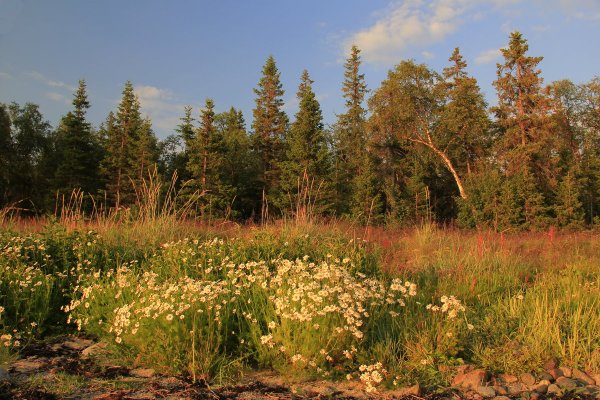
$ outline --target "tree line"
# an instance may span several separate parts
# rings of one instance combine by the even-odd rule
[[[354,45],[344,65],[342,91],[346,109],[332,126],[325,126],[309,73],[304,70],[296,93],[299,107],[291,122],[283,107],[284,91],[274,57],[268,57],[256,89],[252,123],[248,130],[242,112],[234,108],[216,114],[214,101],[207,99],[198,116],[187,106],[174,134],[157,141],[150,119],[143,117],[131,82],[126,82],[119,105],[96,130],[86,119],[88,104],[85,81],[80,81],[72,103],[73,107],[53,130],[34,103],[0,105],[0,207],[14,205],[37,212],[53,212],[58,198],[78,188],[106,206],[117,209],[135,206],[139,188],[154,170],[168,180],[176,172],[179,201],[195,199],[190,217],[264,220],[290,215],[298,218],[314,216],[350,218],[365,223],[411,224],[425,219],[468,227],[485,227],[495,229],[542,229],[552,226],[576,228],[600,223],[600,77],[579,85],[565,79],[544,85],[539,67],[542,57],[528,55],[527,40],[518,32],[511,33],[507,47],[501,50],[504,61],[497,64],[496,92],[497,104],[489,108],[475,78],[467,74],[467,64],[457,47],[450,56],[447,67],[439,72],[412,60],[402,61],[392,69],[378,88],[370,91],[361,72],[360,50]]]

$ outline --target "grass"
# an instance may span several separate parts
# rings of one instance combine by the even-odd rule
[[[379,387],[419,383],[431,386],[448,385],[456,365],[467,363],[499,372],[519,373],[540,370],[547,359],[555,356],[563,365],[600,372],[600,240],[595,232],[553,232],[506,235],[486,232],[464,232],[427,225],[409,230],[357,227],[341,223],[319,224],[282,223],[262,227],[227,224],[209,226],[146,216],[143,223],[95,224],[36,223],[32,227],[13,221],[5,224],[0,237],[0,332],[5,339],[0,354],[0,362],[13,356],[23,342],[59,332],[80,330],[110,344],[111,356],[128,366],[145,366],[169,373],[183,373],[194,379],[224,380],[250,369],[274,369],[298,379],[350,379],[363,383],[368,391]]]

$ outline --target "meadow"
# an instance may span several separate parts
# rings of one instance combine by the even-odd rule
[[[418,382],[430,388],[448,386],[458,366],[468,364],[498,373],[542,372],[544,363],[554,358],[562,365],[600,373],[600,240],[596,232],[501,233],[457,230],[427,224],[411,229],[362,227],[346,223],[281,222],[263,226],[245,226],[229,223],[207,225],[167,218],[139,219],[133,222],[101,221],[90,223],[75,219],[29,222],[4,218],[0,235],[0,366],[18,357],[20,350],[41,339],[65,333],[89,336],[107,345],[107,357],[126,366],[152,368],[161,373],[178,374],[215,383],[231,381],[250,371],[273,370],[293,380],[327,379],[358,382],[368,393]]]

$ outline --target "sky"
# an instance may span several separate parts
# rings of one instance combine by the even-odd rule
[[[125,0],[0,0],[0,102],[35,103],[54,127],[71,108],[71,101],[79,79],[85,79],[91,106],[87,117],[96,127],[117,107],[125,81],[132,81],[139,97],[143,113],[152,119],[155,132],[160,139],[173,134],[186,105],[192,105],[196,117],[207,98],[213,98],[217,112],[228,110],[232,106],[241,109],[250,129],[256,89],[265,60],[272,54],[281,73],[286,111],[292,120],[297,108],[296,93],[302,71],[306,68],[314,82],[313,88],[321,105],[325,124],[335,123],[336,115],[345,112],[341,90],[345,61],[352,43],[362,50],[362,70],[370,90],[375,90],[401,60],[413,59],[441,72],[455,47],[459,47],[468,64],[468,70],[478,81],[489,103],[496,102],[492,83],[496,77],[496,63],[502,60],[499,49],[507,45],[510,32],[519,30],[529,42],[529,55],[545,57],[540,66],[546,83],[560,79],[583,83],[600,74],[600,0],[296,0]]]

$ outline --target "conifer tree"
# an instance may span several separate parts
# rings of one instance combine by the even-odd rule
[[[189,161],[187,165],[189,171],[192,176],[193,182],[192,187],[201,193],[200,204],[200,214],[202,218],[207,216],[217,215],[222,212],[228,202],[229,192],[228,188],[224,187],[221,177],[222,170],[221,169],[224,163],[224,143],[221,133],[216,129],[215,122],[214,101],[207,98],[204,109],[201,110],[200,124],[197,130],[192,144]]]
[[[56,166],[53,182],[54,189],[67,195],[74,189],[78,188],[88,193],[95,193],[100,187],[98,171],[98,164],[102,156],[98,141],[91,126],[86,119],[86,112],[90,106],[87,98],[85,80],[80,80],[79,85],[72,102],[74,109],[63,117],[57,130],[54,139]]]
[[[101,164],[106,181],[107,194],[117,208],[133,204],[136,198],[135,189],[153,168],[157,160],[156,139],[152,131],[149,119],[143,119],[140,112],[140,104],[131,82],[127,81],[124,88],[121,101],[115,114],[109,114],[105,129],[105,156]]]
[[[456,166],[462,176],[471,175],[475,164],[478,160],[484,157],[492,142],[490,135],[490,123],[487,113],[487,106],[482,93],[475,78],[469,76],[466,71],[467,65],[457,46],[449,59],[451,65],[443,70],[444,81],[441,85],[445,91],[446,101],[440,117],[441,128],[449,145],[443,144],[449,150]]]
[[[260,186],[257,181],[259,168],[259,161],[252,151],[250,139],[246,130],[243,112],[232,107],[230,110],[216,115],[215,120],[215,126],[223,139],[224,147],[223,164],[220,169],[223,187],[230,189],[225,215],[237,218],[249,218],[255,209],[259,207],[258,201],[260,197]]]
[[[308,195],[315,201],[317,196],[321,200],[319,213],[323,211],[324,202],[330,199],[330,158],[320,105],[312,88],[313,82],[310,78],[308,71],[304,70],[302,74],[297,94],[299,109],[291,126],[287,139],[285,160],[282,164],[281,190],[285,198],[300,196],[304,193],[308,202]],[[280,208],[285,208],[283,203]]]
[[[6,105],[0,103],[0,208],[1,208],[7,205],[9,200],[9,194],[11,183],[11,175],[10,171],[12,167],[14,155],[14,146],[12,138],[10,117]]]
[[[336,195],[337,199],[336,209],[342,213],[350,213],[355,217],[364,217],[373,213],[374,209],[379,210],[380,204],[373,156],[369,154],[370,143],[366,128],[366,110],[363,106],[365,96],[368,92],[364,74],[360,73],[361,58],[359,47],[353,45],[349,56],[344,65],[344,78],[342,89],[346,109],[345,113],[339,115],[335,128],[335,147],[336,151],[335,168]]]
[[[261,162],[261,178],[263,193],[267,196],[278,187],[280,164],[284,156],[284,146],[288,124],[288,119],[283,109],[283,98],[284,92],[280,79],[280,74],[276,66],[273,56],[269,56],[262,70],[262,76],[256,89],[254,89],[256,96],[255,102],[256,106],[253,111],[254,119],[252,125],[253,132],[252,145]]]
[[[8,196],[10,202],[22,201],[21,206],[39,213],[45,206],[52,206],[46,202],[50,192],[46,164],[51,157],[51,144],[50,140],[51,126],[49,122],[45,120],[39,109],[38,105],[31,103],[27,103],[23,106],[13,102],[8,106],[11,125],[11,130],[14,155],[9,173],[12,177]]]
[[[525,203],[540,205],[529,208],[529,212],[547,212],[548,208],[539,204],[541,199],[548,200],[553,188],[553,177],[557,175],[555,160],[553,159],[554,147],[552,140],[549,114],[550,104],[542,89],[543,80],[538,65],[544,57],[527,57],[528,45],[520,32],[512,32],[507,48],[501,50],[504,57],[504,63],[497,65],[497,79],[494,83],[498,96],[498,105],[492,109],[496,115],[496,122],[502,134],[497,147],[497,156],[501,163],[500,167],[508,178],[516,174],[524,175],[524,171],[528,171],[528,175],[522,180],[525,184],[516,186],[527,189],[520,192],[525,196],[530,197],[530,201],[525,198]],[[529,216],[528,226],[534,218],[537,222],[545,219],[539,214],[536,218]]]

